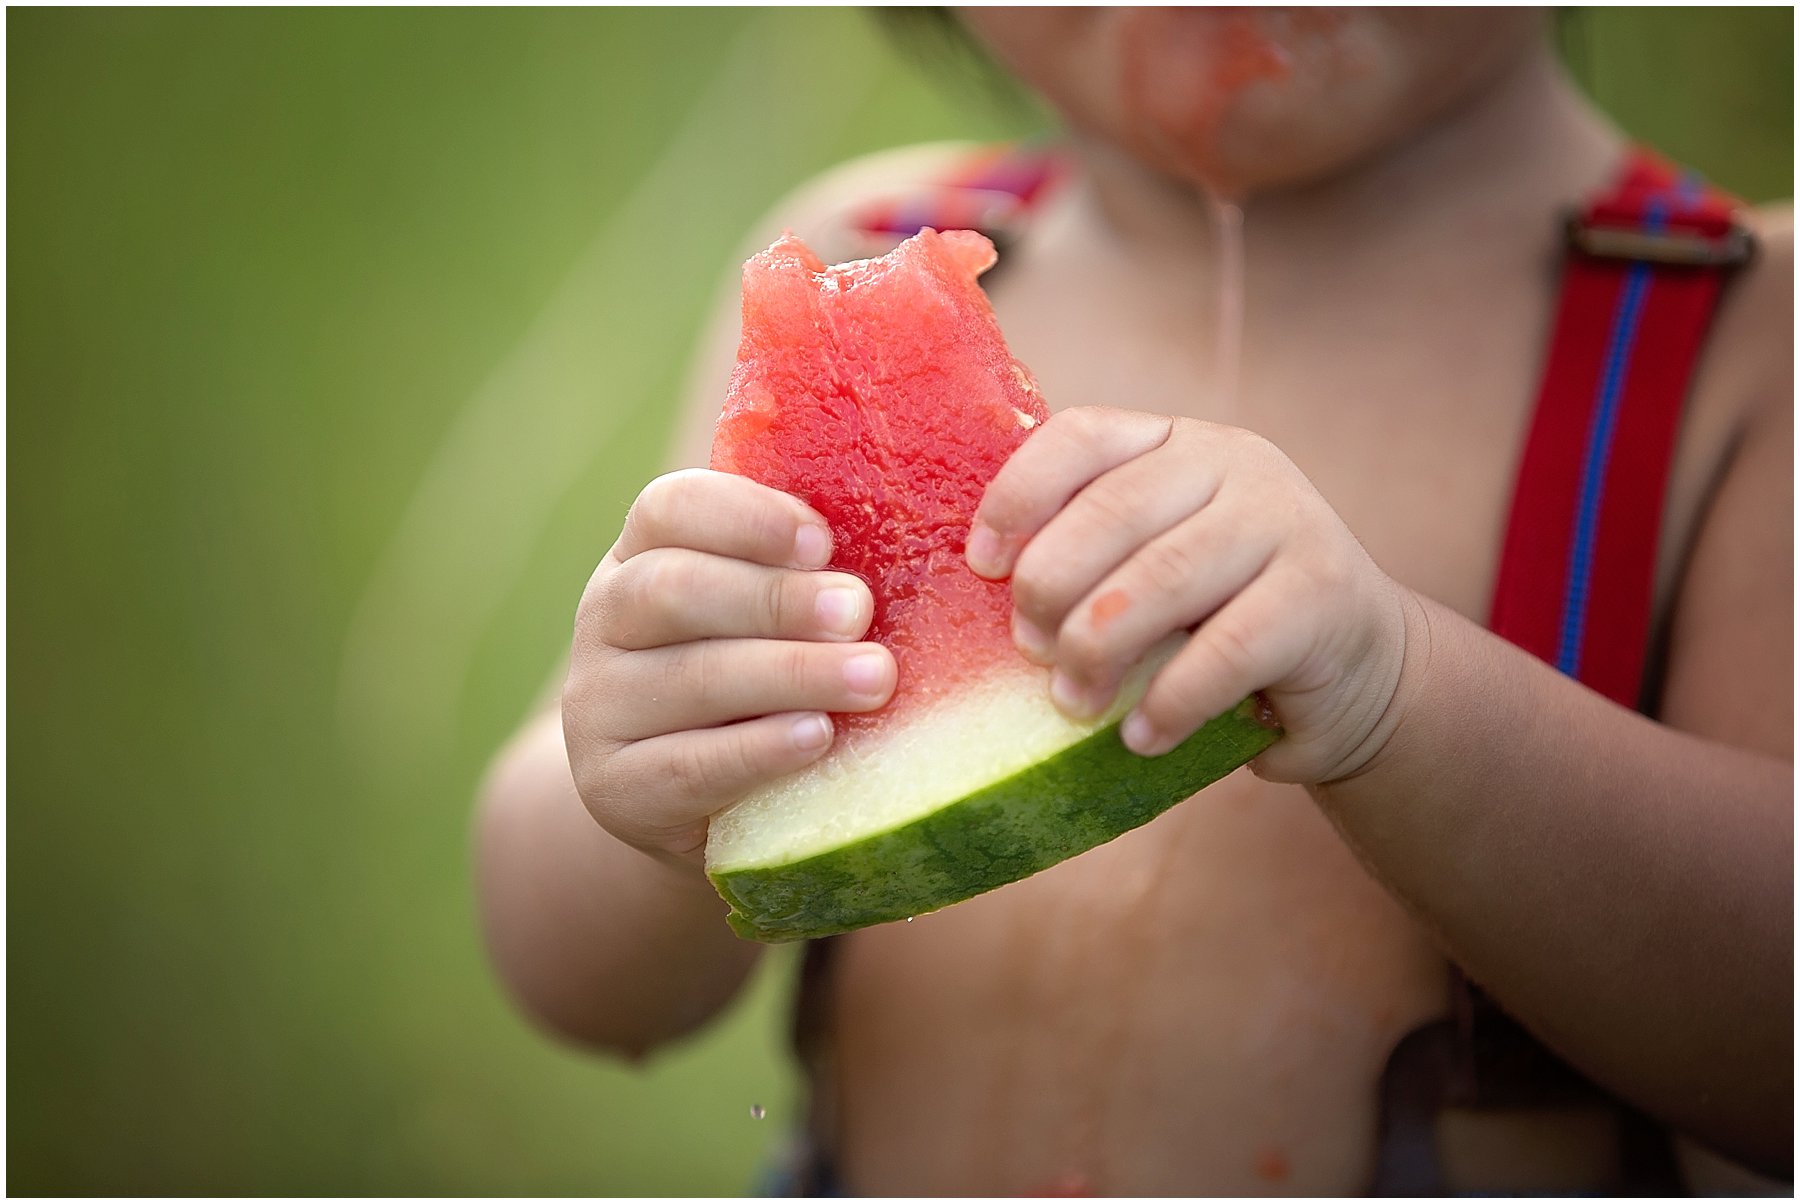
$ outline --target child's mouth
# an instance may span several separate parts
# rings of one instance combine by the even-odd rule
[[[1295,69],[1294,43],[1328,35],[1345,19],[1338,11],[1264,8],[1137,8],[1118,11],[1122,109],[1156,159],[1195,176],[1210,188],[1224,187],[1214,172],[1219,157],[1221,129],[1232,109],[1251,87],[1289,79]]]

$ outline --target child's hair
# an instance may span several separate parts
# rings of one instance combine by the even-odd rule
[[[985,102],[994,104],[1011,114],[1023,114],[1035,111],[1026,91],[1006,69],[996,62],[947,6],[881,7],[869,11],[890,42],[905,56],[936,80],[960,87]]]
[[[869,10],[875,21],[900,48],[914,57],[927,62],[946,54],[985,56],[947,6],[884,6]]]

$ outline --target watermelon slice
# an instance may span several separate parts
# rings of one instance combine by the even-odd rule
[[[1065,719],[1048,700],[1048,671],[1022,659],[1009,637],[1010,587],[975,577],[962,558],[969,524],[989,480],[1047,413],[1031,374],[1010,355],[976,278],[997,259],[993,246],[978,233],[924,231],[884,257],[828,268],[797,238],[786,236],[745,265],[742,343],[713,446],[712,465],[802,497],[829,522],[836,542],[832,566],[868,582],[876,603],[870,635],[893,651],[899,671],[895,696],[879,712],[836,716],[835,744],[820,761],[749,796],[712,819],[706,866],[739,934],[769,942],[815,937],[922,914],[1037,872],[1140,825],[1256,755],[1276,739],[1248,700],[1160,758],[1144,759],[1124,748],[1116,727],[1169,647],[1140,666],[1110,713],[1086,725]]]

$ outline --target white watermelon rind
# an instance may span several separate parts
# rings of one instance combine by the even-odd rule
[[[785,862],[744,866],[709,865],[708,877],[731,909],[727,922],[741,937],[773,943],[822,937],[927,913],[1029,876],[1136,828],[1261,754],[1280,734],[1258,720],[1258,702],[1251,698],[1208,723],[1169,753],[1145,759],[1124,747],[1115,721],[1048,757],[900,825]]]

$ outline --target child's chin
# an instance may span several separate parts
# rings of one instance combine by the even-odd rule
[[[1527,43],[1509,19],[1411,16],[1372,10],[1197,10],[1143,9],[1122,12],[1110,34],[1117,95],[1105,115],[1116,124],[1110,134],[1155,168],[1237,196],[1316,183],[1399,142],[1462,93],[1477,89],[1493,78],[1497,66]]]
[[[1356,19],[1331,12],[1303,14],[1273,10],[1134,9],[1122,11],[1115,29],[1118,137],[1140,158],[1163,171],[1234,195],[1302,181],[1352,158],[1358,148],[1333,144],[1378,136],[1378,129],[1357,129],[1343,120],[1347,113],[1369,113],[1368,95],[1392,91],[1372,68],[1370,33]]]
[[[1201,131],[1163,130],[1136,127],[1122,137],[1132,155],[1162,174],[1183,180],[1225,198],[1238,200],[1321,182],[1343,172],[1358,159],[1376,152],[1373,140],[1333,143],[1270,121],[1226,120],[1217,127]]]

